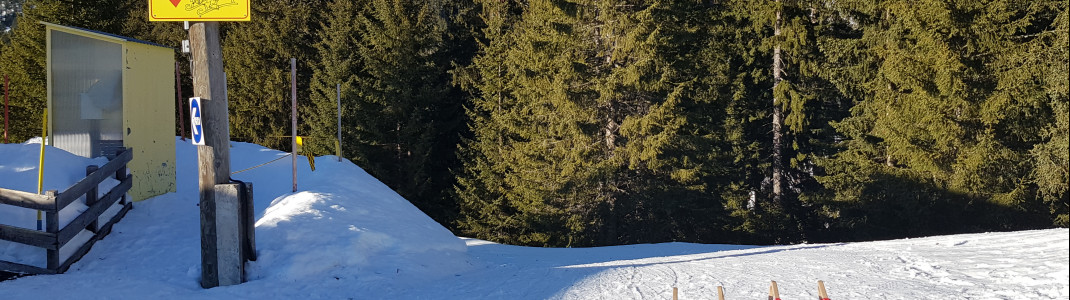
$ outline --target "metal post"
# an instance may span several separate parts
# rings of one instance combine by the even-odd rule
[[[9,115],[9,95],[8,97],[9,89],[9,78],[5,73],[4,78],[4,143],[8,143]]]
[[[201,285],[205,288],[219,286],[219,268],[232,266],[220,266],[218,261],[217,226],[215,186],[222,183],[229,183],[230,168],[229,151],[229,130],[228,107],[226,96],[218,22],[197,22],[190,27],[190,35],[194,96],[202,98],[202,122],[205,144],[198,147],[201,237]]]
[[[337,107],[338,111],[337,116],[337,130],[336,151],[336,155],[339,163],[342,159],[341,148],[341,141],[342,137],[341,130],[341,114],[340,91],[340,84],[337,84]]]
[[[297,147],[297,131],[296,127],[297,123],[297,110],[296,87],[296,58],[291,58],[290,62],[291,64],[291,94],[292,98],[291,105],[292,103],[291,122],[291,142],[292,172],[292,192],[297,192],[297,169],[296,165]]]
[[[180,66],[178,61],[176,61],[175,64],[176,92],[177,91],[177,109],[180,115],[178,121],[179,121],[180,129],[179,135],[183,141],[185,141],[184,116],[184,110],[187,109],[183,106],[182,99],[182,92],[180,72]]]

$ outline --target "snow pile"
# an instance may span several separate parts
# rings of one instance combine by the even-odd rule
[[[38,169],[40,150],[40,138],[36,138],[21,144],[0,144],[0,188],[23,191],[33,193],[37,191]],[[91,165],[101,166],[107,162],[107,158],[101,157],[91,159],[78,156],[57,148],[45,146],[45,164],[43,178],[43,191],[55,190],[62,192],[84,177],[86,166]],[[0,260],[8,261],[41,267],[46,266],[46,250],[39,248],[0,240]],[[8,205],[0,205],[0,224],[9,225],[29,229],[37,229],[37,211]],[[72,203],[59,213],[60,229],[86,210],[83,199]],[[65,247],[61,250],[61,258],[65,258],[91,237],[91,233],[83,230]],[[107,179],[99,185],[98,196],[102,196],[119,182],[113,179]],[[114,207],[104,214],[110,216],[117,212],[117,208]]]
[[[307,157],[301,156],[296,159],[298,170],[298,193],[292,193],[291,157],[233,175],[234,179],[253,183],[255,207],[257,211],[256,234],[258,261],[250,264],[249,275],[253,279],[295,280],[305,278],[326,278],[357,275],[364,280],[384,275],[430,277],[443,275],[465,265],[466,244],[391,189],[348,160],[338,161],[336,156],[323,156],[315,160],[316,170],[312,172]],[[260,165],[288,154],[249,143],[233,142],[231,149],[232,172]],[[197,194],[196,148],[185,141],[175,141],[178,146],[180,193],[195,198]]]
[[[233,175],[234,179],[253,183],[257,225],[258,260],[248,265],[251,280],[292,280],[341,276],[357,276],[364,280],[387,275],[428,278],[450,273],[467,266],[464,243],[383,184],[349,161],[330,156],[317,159],[317,171],[311,171],[307,157],[298,157],[300,193],[291,193],[291,170],[289,158]],[[177,141],[178,192],[135,203],[135,209],[116,226],[115,237],[132,228],[143,230],[153,236],[137,238],[150,240],[157,247],[137,251],[132,255],[157,256],[149,252],[166,249],[181,249],[185,253],[171,257],[181,257],[187,265],[182,272],[190,283],[197,283],[199,273],[199,223],[197,181],[197,149],[186,141]],[[36,188],[36,166],[40,144],[0,145],[0,174],[5,179],[2,187],[30,191]],[[55,148],[46,147],[46,189],[62,190],[83,177],[85,165],[106,163],[105,159],[85,159]],[[234,142],[232,146],[232,167],[237,171],[264,163],[288,154],[253,144]],[[15,243],[0,242],[0,259],[43,266],[44,250]],[[14,207],[0,207],[0,219],[3,223],[32,228],[36,227],[36,212]],[[101,241],[91,254],[110,254],[97,251],[107,242]],[[77,270],[86,259],[72,267]]]
[[[283,196],[274,200],[256,224],[260,255],[257,265],[260,269],[251,273],[254,278],[269,278],[292,280],[325,274],[334,277],[362,274],[366,276],[394,275],[403,272],[420,276],[440,276],[454,271],[464,265],[465,244],[444,228],[421,213],[407,201],[360,169],[346,161],[342,163],[318,163],[317,177],[324,178],[329,182],[312,185],[311,190]],[[329,174],[346,174],[351,180],[337,181],[340,177]]]

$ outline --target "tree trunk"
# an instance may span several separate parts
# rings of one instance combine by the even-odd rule
[[[781,11],[779,6],[776,11],[776,18],[774,26],[775,46],[773,56],[773,75],[774,79],[773,90],[773,102],[772,125],[773,140],[772,141],[772,196],[774,202],[780,202],[783,193],[782,188],[783,183],[782,131],[782,119],[780,105],[782,99],[778,99],[776,91],[780,83],[783,79],[783,61],[781,51],[780,41]],[[779,0],[775,1],[779,4]]]

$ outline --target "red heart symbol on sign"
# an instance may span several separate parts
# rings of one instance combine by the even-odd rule
[[[178,5],[182,0],[169,0],[176,8]]]

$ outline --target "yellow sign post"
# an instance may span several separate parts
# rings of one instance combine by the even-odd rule
[[[253,0],[149,0],[149,21],[249,21],[251,16],[250,3]]]

